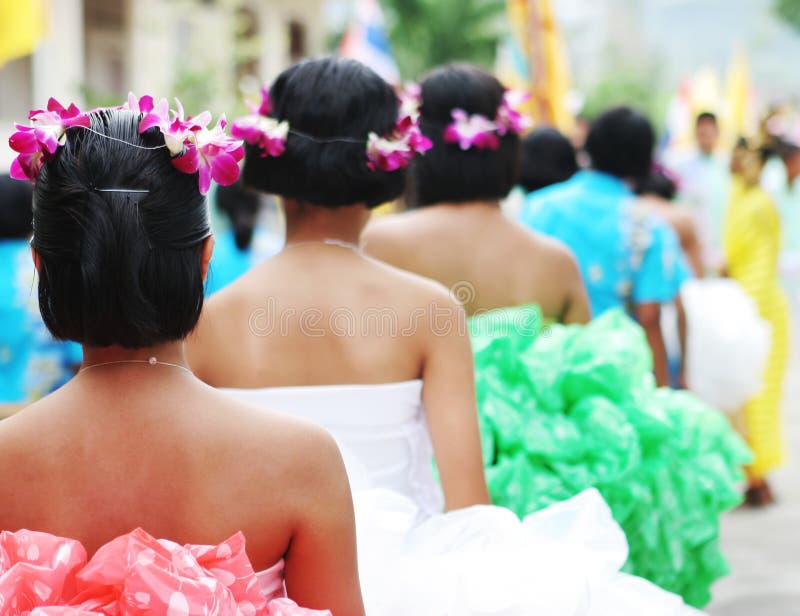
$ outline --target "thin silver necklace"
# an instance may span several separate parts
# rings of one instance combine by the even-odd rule
[[[328,238],[320,240],[313,240],[290,243],[291,244],[285,244],[284,249],[305,245],[328,245],[347,249],[357,254],[361,254],[361,247],[354,243],[336,239],[326,239]]]
[[[83,366],[79,369],[78,374],[97,367],[118,364],[129,364],[142,363],[152,365],[161,365],[179,368],[192,374],[192,371],[187,367],[183,365],[169,362],[160,361],[155,357],[153,356],[146,360],[120,360],[96,363]]]

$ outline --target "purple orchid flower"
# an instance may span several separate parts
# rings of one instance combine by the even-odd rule
[[[526,92],[519,90],[505,90],[501,104],[498,108],[497,115],[495,121],[497,125],[497,130],[499,134],[504,135],[508,132],[520,134],[529,128],[532,124],[529,117],[524,114],[521,108],[530,99],[530,95]]]
[[[199,189],[202,194],[207,194],[212,180],[221,185],[231,185],[238,179],[240,171],[238,163],[244,156],[244,150],[241,140],[230,137],[223,132],[227,124],[224,114],[213,129],[209,130],[204,125],[191,131],[189,139],[190,142],[184,154],[173,159],[173,165],[180,171],[187,173],[199,172]]]
[[[484,116],[479,114],[468,115],[463,109],[452,109],[451,115],[454,121],[446,127],[443,136],[444,140],[449,143],[457,143],[463,151],[471,148],[496,150],[499,146],[500,141],[497,135],[497,125]]]
[[[375,133],[369,133],[367,147],[367,166],[372,170],[380,170],[389,172],[407,167],[416,154],[421,154],[432,148],[432,142],[421,131],[417,118],[405,114],[397,122],[392,132],[387,136],[379,136]]]
[[[279,156],[284,152],[289,130],[288,121],[280,122],[273,118],[260,115],[250,115],[233,121],[231,128],[232,136],[243,140],[249,144],[258,147],[261,151],[260,157],[270,156],[275,157]]]
[[[52,157],[56,152],[58,147],[64,143],[66,129],[73,126],[90,127],[89,115],[81,112],[73,103],[66,109],[55,98],[50,98],[46,110],[32,110],[29,114],[30,126],[16,124],[17,131],[9,139],[9,145],[18,155],[12,163],[9,174],[14,178],[34,182],[44,161]]]

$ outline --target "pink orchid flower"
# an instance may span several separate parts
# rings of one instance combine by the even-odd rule
[[[419,116],[419,109],[421,105],[421,86],[417,83],[411,82],[405,86],[399,97],[400,101],[400,111],[399,118],[410,117],[416,120]]]
[[[520,134],[530,127],[532,123],[529,117],[524,114],[521,108],[530,98],[529,93],[519,90],[506,90],[498,110],[496,118],[497,130],[499,134],[504,135],[508,132]]]
[[[271,105],[269,97],[269,89],[265,86],[260,87],[261,101],[259,107],[251,106],[251,111],[255,114],[267,117],[271,112]]]
[[[389,172],[407,167],[415,155],[423,153],[432,147],[432,142],[422,134],[417,120],[411,116],[405,114],[396,124],[394,130],[390,135],[381,137],[374,133],[369,133],[367,145],[367,166],[372,170],[378,169]]]
[[[236,120],[231,125],[231,135],[244,141],[253,146],[257,146],[261,151],[260,157],[270,156],[275,157],[279,156],[284,152],[289,130],[289,125],[287,121],[280,122],[273,118],[257,114],[253,114]]]
[[[184,118],[183,108],[179,100],[175,98],[178,111],[170,111],[167,99],[162,99],[146,113],[139,125],[139,132],[142,133],[153,127],[158,127],[164,136],[166,146],[173,157],[178,156],[184,151],[191,130],[200,127],[196,122]],[[141,98],[139,104],[141,105]]]
[[[173,166],[184,173],[199,172],[199,189],[202,194],[207,194],[212,180],[221,185],[231,185],[238,179],[240,171],[238,163],[244,156],[244,150],[241,140],[230,137],[223,132],[227,124],[224,114],[213,129],[209,130],[204,126],[195,128],[190,132],[189,143],[184,154],[173,159]],[[202,115],[197,117],[202,121],[206,118]]]
[[[496,150],[499,146],[499,138],[497,134],[497,125],[484,116],[479,114],[468,115],[464,109],[452,109],[451,115],[454,121],[446,127],[443,136],[444,140],[449,143],[457,143],[462,150],[466,150],[472,147],[479,149],[489,149]]]
[[[401,140],[394,140],[381,137],[373,132],[368,135],[367,150],[367,156],[368,160],[367,165],[371,170],[380,170],[390,172],[407,166],[410,159],[410,150],[408,144]]]
[[[127,101],[121,108],[137,113],[148,114],[153,111],[154,105],[154,100],[152,96],[148,95],[144,95],[141,97],[137,97],[134,93],[129,92]]]
[[[65,140],[66,129],[73,126],[90,127],[89,115],[81,112],[73,103],[66,109],[55,98],[50,98],[46,110],[32,110],[29,114],[30,126],[16,124],[17,131],[9,139],[9,145],[18,155],[12,163],[10,173],[13,178],[34,181],[44,161],[52,157]]]

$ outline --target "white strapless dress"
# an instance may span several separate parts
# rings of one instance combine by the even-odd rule
[[[308,418],[329,430],[339,443],[353,488],[357,527],[360,577],[368,616],[650,616],[695,616],[701,612],[686,606],[680,598],[646,581],[620,572],[628,553],[626,538],[599,493],[592,488],[573,498],[526,517],[522,522],[509,510],[492,506],[477,506],[442,514],[443,497],[433,470],[431,445],[421,400],[422,380],[386,384],[240,389],[223,389],[227,394],[259,406]]]

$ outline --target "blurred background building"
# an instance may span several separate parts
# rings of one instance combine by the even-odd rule
[[[326,49],[327,37],[324,0],[53,0],[34,4],[33,21],[20,25],[33,31],[20,34],[31,38],[32,52],[6,60],[0,51],[0,138],[4,144],[12,131],[12,122],[23,120],[29,109],[44,105],[49,96],[88,107],[120,103],[129,92],[180,97],[187,109],[209,108],[214,112],[233,112],[240,104],[241,92],[256,91],[262,80],[270,80],[287,65],[302,58],[320,54]],[[12,157],[8,148],[0,148],[0,170],[7,169]],[[14,11],[19,3],[7,2]]]
[[[23,119],[28,109],[44,105],[48,95],[88,107],[120,102],[129,91],[179,97],[189,110],[206,108],[231,115],[243,110],[242,94],[251,93],[289,64],[303,57],[360,48],[353,41],[354,24],[362,21],[360,35],[372,49],[375,68],[388,66],[397,81],[417,78],[430,67],[457,58],[496,68],[503,80],[515,78],[520,85],[534,77],[536,59],[548,62],[549,88],[562,89],[555,106],[589,115],[621,101],[634,102],[675,139],[675,109],[685,109],[687,117],[702,108],[717,111],[731,125],[754,127],[757,115],[773,102],[790,103],[800,89],[800,75],[786,59],[800,55],[798,4],[795,0],[585,0],[27,0],[0,0],[0,140],[9,137],[12,121]],[[531,48],[533,42],[554,23],[557,30],[545,49]],[[12,158],[7,148],[0,148],[0,171],[7,168]],[[9,51],[8,30],[22,47]]]

